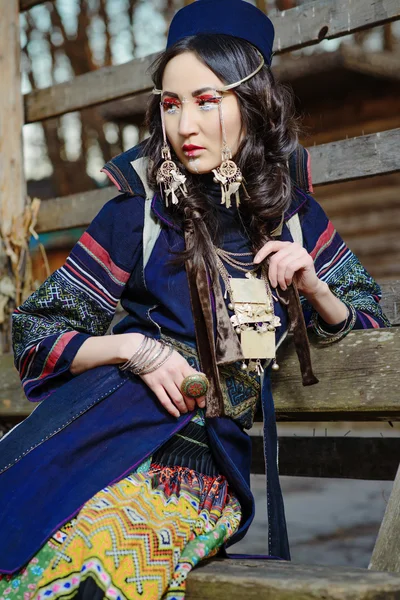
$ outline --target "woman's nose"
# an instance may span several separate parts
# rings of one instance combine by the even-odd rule
[[[195,107],[191,106],[192,102],[184,105],[181,114],[179,124],[179,133],[182,137],[187,138],[198,133],[198,123],[197,123]]]

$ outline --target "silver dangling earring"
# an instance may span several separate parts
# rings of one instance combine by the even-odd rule
[[[225,204],[227,208],[231,208],[231,196],[235,194],[237,208],[240,204],[240,200],[239,189],[243,181],[243,177],[239,168],[232,159],[232,153],[226,141],[226,133],[222,107],[222,98],[218,105],[222,134],[222,162],[220,166],[212,171],[215,175],[214,180],[215,183],[220,183],[222,195],[221,204]]]
[[[164,195],[167,208],[170,195],[172,204],[178,204],[179,200],[175,192],[180,191],[185,196],[187,196],[187,189],[185,184],[186,180],[186,176],[180,171],[176,164],[172,161],[170,149],[167,142],[164,117],[164,108],[162,103],[160,103],[160,108],[163,137],[163,145],[161,151],[163,161],[157,172],[156,181],[162,188]]]

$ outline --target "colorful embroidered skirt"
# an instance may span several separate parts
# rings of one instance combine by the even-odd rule
[[[0,600],[65,600],[73,598],[84,600],[133,600],[184,599],[186,578],[193,567],[204,558],[215,555],[222,544],[228,540],[239,527],[241,515],[240,504],[230,492],[225,477],[204,475],[186,467],[168,467],[153,463],[146,465],[121,481],[102,490],[83,506],[76,518],[64,525],[40,550],[24,569],[12,576],[0,576]]]

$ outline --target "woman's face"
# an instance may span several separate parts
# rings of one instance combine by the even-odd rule
[[[167,137],[174,151],[187,170],[193,173],[207,173],[221,164],[222,133],[218,105],[223,95],[215,90],[225,85],[216,75],[191,52],[186,52],[171,59],[165,68],[162,83],[163,94],[161,99]],[[234,157],[242,139],[240,110],[236,95],[230,91],[224,93],[221,106],[225,125],[227,143]]]

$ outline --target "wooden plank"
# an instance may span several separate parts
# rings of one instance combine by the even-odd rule
[[[279,440],[279,463],[281,475],[311,477],[325,477],[370,480],[381,480],[394,481],[400,458],[400,438],[392,437],[388,438],[344,437],[321,437],[281,436]],[[263,451],[263,440],[261,436],[252,436],[253,449],[251,473],[263,474],[265,470]]]
[[[2,354],[0,357],[0,417],[3,421],[9,418],[13,420],[19,418],[23,418],[30,414],[36,404],[28,402],[22,388],[18,373],[14,366],[13,357],[11,354]]]
[[[354,331],[338,344],[322,348],[312,347],[312,356],[316,374],[320,379],[320,384],[308,387],[302,387],[298,362],[293,345],[289,344],[280,352],[279,359],[281,370],[273,375],[273,390],[278,421],[334,421],[357,420],[367,421],[388,420],[400,420],[400,406],[398,391],[400,344],[400,328],[387,329]],[[0,359],[0,419],[18,416],[24,417],[30,413],[32,406],[23,395],[17,373],[12,364],[11,355],[2,355]]]
[[[313,167],[313,185],[319,185],[366,177],[373,175],[400,171],[400,154],[397,150],[400,145],[400,128],[393,130],[331,143],[309,148]],[[38,217],[37,232],[45,232],[84,226],[88,225],[106,201],[118,192],[114,189],[106,188],[49,200],[43,202]]]
[[[317,385],[302,387],[298,363],[293,343],[282,348],[277,361],[282,365],[280,370],[272,375],[272,384],[278,419],[285,420],[350,420],[400,420],[399,385],[400,328],[363,330],[351,332],[340,343],[325,347],[311,346],[311,354],[315,373],[320,380]]]
[[[278,52],[288,51],[319,43],[323,39],[332,39],[344,36],[359,30],[379,25],[387,22],[396,20],[400,18],[400,6],[397,0],[320,0],[315,2],[308,2],[288,11],[276,12],[269,14],[275,26],[275,40],[274,49]]]
[[[400,576],[396,574],[341,567],[304,565],[282,561],[238,559],[214,559],[201,564],[188,575],[186,600],[339,600],[394,600],[400,596]]]
[[[400,144],[400,128],[396,129],[320,145],[309,148],[311,156],[312,172],[312,177],[314,185],[323,185],[336,182],[346,181],[378,175],[382,175],[396,172],[400,170],[400,155],[398,151]]]
[[[358,214],[356,218],[350,219],[347,213],[343,212],[341,216],[337,216],[334,222],[335,226],[344,239],[349,239],[350,236],[359,234],[363,235],[367,235],[379,232],[382,228],[383,233],[396,232],[397,234],[400,229],[400,212],[399,207],[384,208],[377,202],[374,210],[364,211]],[[379,190],[375,190],[375,195],[379,194]],[[400,194],[398,190],[397,191],[400,201]]]
[[[13,218],[22,214],[25,205],[26,193],[26,187],[23,170],[22,145],[23,109],[21,93],[20,62],[19,0],[0,0],[0,54],[1,76],[0,111],[0,224],[2,234],[8,236],[11,232]]]
[[[369,51],[357,46],[347,44],[339,47],[336,51],[306,55],[300,57],[296,56],[287,57],[272,68],[276,78],[282,81],[288,81],[293,84],[299,79],[306,77],[313,76],[340,68],[384,78],[399,80],[400,76],[399,70],[400,62],[399,57],[396,53],[387,51],[373,52]]]
[[[400,573],[400,467],[399,467],[392,491],[389,499],[373,552],[369,568],[374,570],[385,571],[390,571]],[[399,453],[397,457],[399,460]]]
[[[30,123],[39,121],[110,101],[150,91],[153,86],[148,71],[157,54],[147,56],[133,60],[121,65],[101,68],[83,75],[76,76],[72,81],[59,84],[46,88],[35,90],[24,96],[25,108],[25,122]]]
[[[118,195],[117,189],[113,186],[70,195],[63,197],[59,197],[49,200],[43,201],[39,213],[38,222],[35,229],[39,233],[87,226],[108,200]]]
[[[289,10],[271,14],[276,30],[274,50],[278,53],[318,43],[323,39],[332,39],[351,33],[360,29],[385,23],[400,18],[399,0],[324,0],[309,3]],[[76,77],[73,81],[34,91],[25,96],[25,109],[26,123],[34,122],[109,101],[151,90],[152,86],[150,75],[146,71],[156,55],[131,61],[122,65],[107,67]]]
[[[375,76],[381,79],[386,78],[400,81],[400,61],[399,57],[396,53],[388,51],[380,52],[374,52],[366,51],[359,47],[347,45],[343,47],[342,53],[345,67],[353,71]]]

